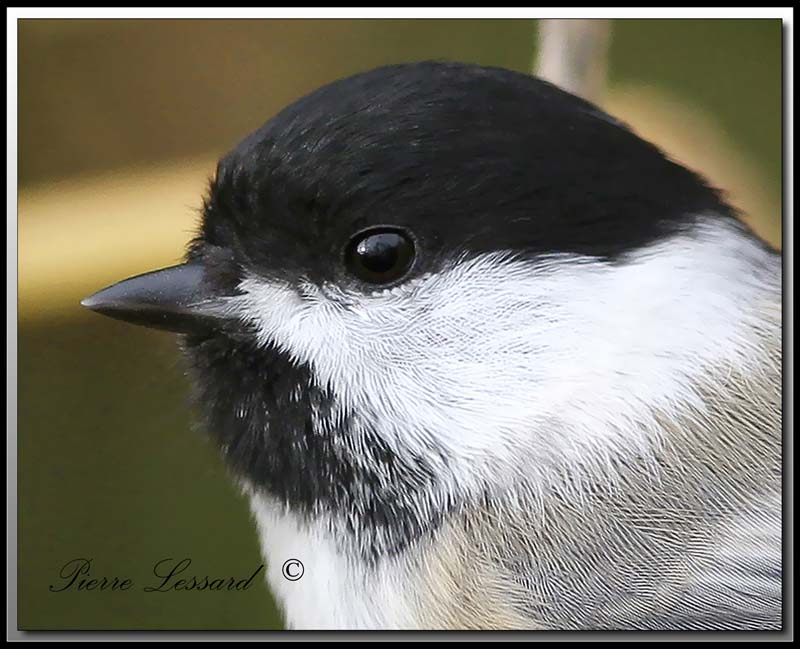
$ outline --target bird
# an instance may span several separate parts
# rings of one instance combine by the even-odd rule
[[[782,629],[782,268],[780,252],[757,236],[721,191],[598,107],[530,74],[446,60],[387,65],[333,81],[290,104],[221,158],[205,194],[198,229],[181,264],[124,280],[85,299],[82,305],[107,316],[177,333],[199,417],[249,502],[271,589],[290,629],[769,630]]]

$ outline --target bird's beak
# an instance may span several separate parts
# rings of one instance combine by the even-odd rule
[[[192,333],[218,329],[234,321],[224,306],[224,299],[210,290],[204,278],[204,267],[198,263],[185,263],[129,278],[99,291],[81,301],[82,306],[107,316],[140,325],[182,333]]]

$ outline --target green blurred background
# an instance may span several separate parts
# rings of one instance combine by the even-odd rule
[[[143,593],[140,587],[153,582],[152,567],[159,559],[191,557],[196,575],[248,577],[262,561],[245,499],[235,490],[213,447],[192,423],[183,371],[173,336],[129,326],[85,312],[77,305],[81,297],[117,279],[178,260],[195,224],[201,195],[216,158],[292,100],[328,81],[385,63],[441,57],[530,71],[536,48],[536,23],[530,20],[118,20],[24,20],[19,22],[19,410],[19,628],[30,629],[275,629],[282,625],[263,579],[244,592]],[[755,229],[777,246],[781,236],[781,23],[775,20],[622,20],[612,24],[607,91],[600,104],[725,189]],[[127,592],[48,592],[64,562],[77,557],[93,558],[93,576],[130,577],[138,586]]]

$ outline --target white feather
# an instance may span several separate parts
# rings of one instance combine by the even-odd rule
[[[239,285],[244,294],[236,308],[243,318],[255,324],[262,342],[279,346],[297,360],[309,364],[318,382],[331,388],[343,408],[362,414],[396,452],[425,453],[442,448],[449,468],[441,466],[445,491],[485,488],[508,470],[527,469],[600,462],[645,453],[654,447],[652,414],[704,406],[691,387],[707,366],[746,366],[757,348],[748,337],[760,315],[757,301],[767,283],[779,281],[779,272],[760,271],[768,257],[758,245],[726,226],[705,224],[691,233],[636,252],[623,262],[611,264],[584,257],[553,255],[533,262],[516,260],[505,251],[453,262],[447,269],[392,291],[367,294],[354,289],[306,284],[301,292],[252,276]]]
[[[284,612],[286,626],[291,629],[396,629],[413,627],[415,616],[405,563],[402,559],[385,561],[380,571],[372,571],[362,562],[341,551],[323,522],[309,526],[262,495],[252,494],[251,506],[257,525],[264,555],[267,561],[267,578],[272,591]],[[287,579],[282,572],[285,561],[295,559],[303,564],[303,577],[295,581]]]
[[[532,485],[600,470],[613,477],[613,465],[628,458],[650,456],[661,446],[659,417],[685,418],[706,408],[695,388],[711,367],[746,373],[760,353],[758,334],[765,308],[776,309],[774,297],[780,290],[780,261],[734,227],[709,219],[690,232],[635,252],[614,264],[579,256],[552,255],[529,262],[504,251],[451,261],[443,270],[391,290],[366,293],[356,288],[306,283],[297,289],[252,275],[239,284],[243,295],[229,308],[254,326],[263,345],[274,345],[311,368],[316,381],[336,394],[339,410],[357,418],[353,434],[369,425],[401,457],[425,456],[438,477],[431,503],[468,499],[480,493],[503,491],[521,471]],[[414,608],[406,563],[401,557],[370,573],[335,533],[342,522],[321,519],[305,525],[256,494],[251,503],[258,523],[273,590],[283,605],[289,625],[307,628],[400,628],[413,624]],[[294,556],[305,563],[306,574],[300,582],[288,582],[279,573],[283,560]],[[318,420],[320,431],[332,422]]]

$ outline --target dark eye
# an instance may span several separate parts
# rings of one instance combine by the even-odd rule
[[[387,284],[398,280],[409,270],[415,255],[415,248],[413,240],[401,230],[393,228],[376,228],[359,233],[348,244],[345,255],[345,261],[349,271],[363,281],[374,284]]]

